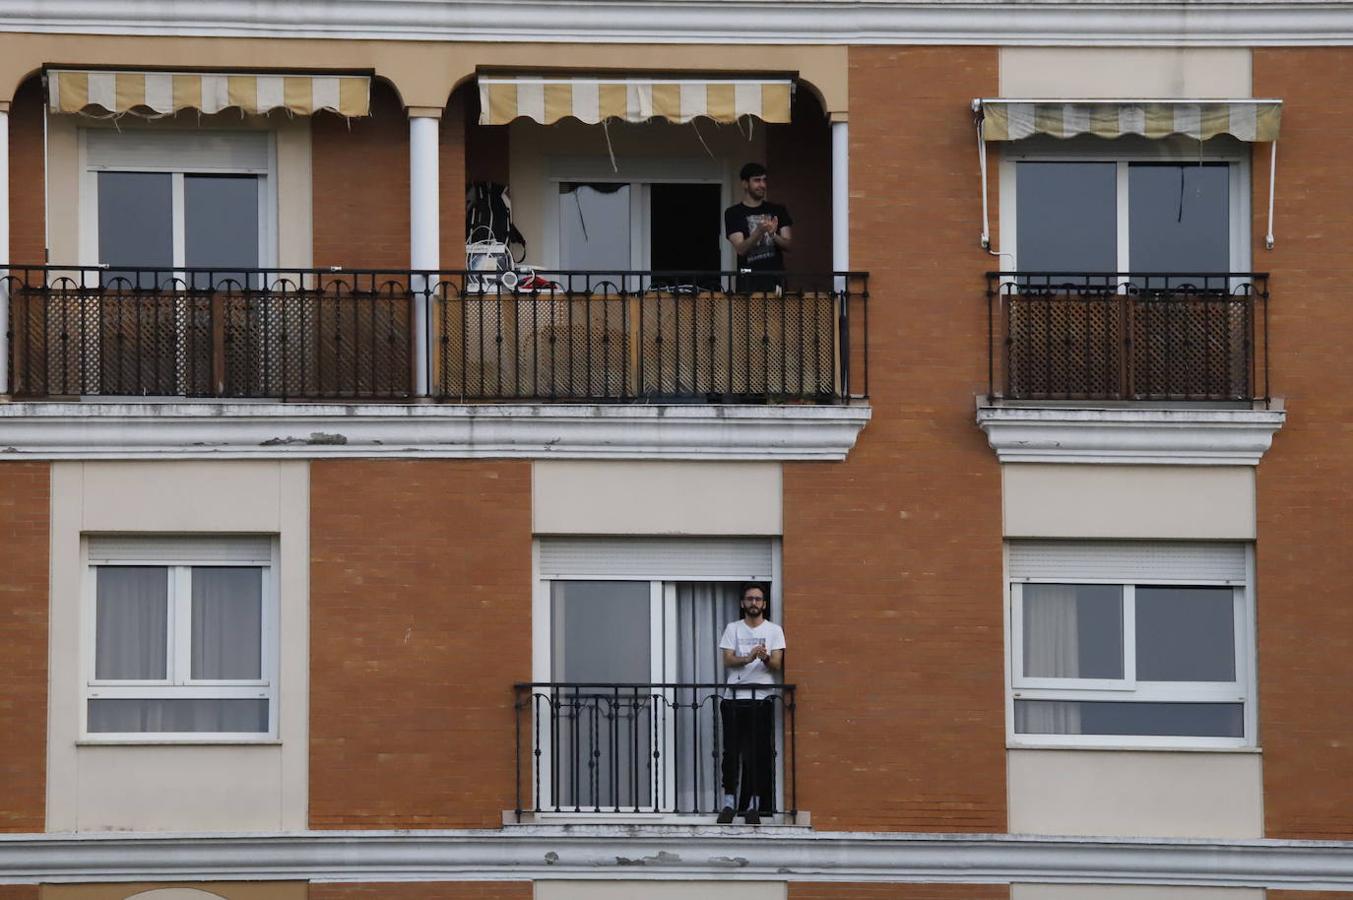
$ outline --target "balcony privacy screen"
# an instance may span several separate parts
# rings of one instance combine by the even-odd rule
[[[701,116],[722,123],[732,123],[747,115],[769,123],[789,123],[793,83],[791,79],[618,79],[521,77],[479,77],[481,125],[504,125],[522,116],[548,126],[570,116],[590,125],[612,120],[640,123],[655,118],[684,123]]]
[[[294,74],[224,74],[118,71],[47,70],[49,109],[54,113],[170,115],[189,108],[211,114],[233,107],[247,114],[265,114],[277,108],[305,116],[324,109],[346,117],[369,116],[370,78],[365,76]]]
[[[1278,138],[1282,106],[1281,100],[1194,102],[1112,101],[1012,101],[987,99],[980,101],[984,138],[995,141],[1016,140],[1042,134],[1065,139],[1085,134],[1112,139],[1130,134],[1157,139],[1177,134],[1203,140],[1226,134],[1247,142],[1273,142]]]

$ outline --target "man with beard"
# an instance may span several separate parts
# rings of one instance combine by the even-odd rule
[[[740,171],[744,194],[741,202],[724,210],[725,235],[737,255],[737,266],[740,272],[761,273],[783,272],[785,265],[784,252],[791,249],[793,220],[786,207],[767,201],[767,169],[759,163],[749,162]],[[774,292],[780,285],[779,276],[769,274],[747,274],[739,276],[737,288],[740,292]]]
[[[724,794],[718,824],[731,824],[739,809],[748,825],[758,825],[762,814],[773,811],[774,709],[773,688],[767,687],[776,683],[775,673],[782,672],[785,638],[781,627],[768,620],[768,593],[762,584],[750,583],[742,587],[741,619],[728,624],[719,643],[729,685],[739,685],[719,702],[723,734],[722,785]]]

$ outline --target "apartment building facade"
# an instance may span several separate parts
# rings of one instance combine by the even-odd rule
[[[6,333],[0,411],[0,900],[697,897],[1077,900],[1312,900],[1353,891],[1353,737],[1346,517],[1349,466],[1339,247],[1350,185],[1341,142],[1353,16],[1328,4],[771,4],[237,3],[89,5],[0,5],[0,307]],[[788,639],[784,685],[774,692],[775,814],[759,827],[717,825],[724,671],[715,648],[746,581],[764,583]],[[785,272],[758,282],[740,270],[721,227],[744,162],[761,161],[795,222]],[[497,226],[466,228],[467,187],[507,184],[519,242]]]

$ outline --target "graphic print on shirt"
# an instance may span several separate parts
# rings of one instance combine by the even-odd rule
[[[748,263],[774,258],[776,250],[773,233],[767,232],[760,235],[743,258]],[[769,223],[772,216],[765,214],[749,214],[746,219],[749,232],[754,231],[764,223]]]

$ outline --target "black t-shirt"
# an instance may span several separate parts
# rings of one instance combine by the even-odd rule
[[[794,223],[786,207],[765,201],[753,208],[742,203],[729,207],[724,214],[726,236],[741,233],[746,238],[765,217],[777,217],[779,230],[790,226]],[[738,268],[759,271],[782,271],[784,267],[783,253],[770,234],[763,234],[754,247],[750,248],[746,255],[738,257]]]

